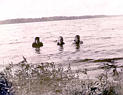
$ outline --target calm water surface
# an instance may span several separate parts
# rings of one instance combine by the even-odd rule
[[[21,61],[23,56],[25,56],[29,62],[33,63],[44,62],[55,62],[55,64],[59,64],[60,63],[65,64],[63,65],[70,63],[74,65],[72,66],[78,66],[82,65],[87,66],[92,66],[92,63],[95,64],[101,64],[99,63],[95,63],[91,62],[87,61],[88,62],[83,62],[83,60],[88,59],[96,60],[103,59],[109,59],[107,58],[116,59],[115,63],[119,64],[123,62],[123,17],[121,16],[119,17],[111,17],[88,19],[74,20],[54,21],[46,22],[30,23],[14,24],[4,25],[0,25],[0,62],[1,66],[6,65],[11,62],[12,62],[16,63]],[[32,43],[34,40],[35,36],[38,36],[42,39],[40,39],[44,44],[44,46],[39,50],[41,51],[37,52],[32,47]],[[81,47],[78,49],[72,44],[74,39],[74,37],[77,33],[81,36],[81,40],[85,43],[79,46]],[[61,49],[58,45],[57,47],[56,41],[59,36],[63,36],[64,37],[65,45]],[[121,58],[120,60],[116,58]]]

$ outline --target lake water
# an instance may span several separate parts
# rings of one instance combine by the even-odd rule
[[[68,63],[70,63],[74,66],[78,68],[82,68],[82,66],[87,66],[92,67],[97,65],[97,66],[101,64],[101,62],[93,62],[95,61],[109,59],[113,59],[114,63],[121,64],[123,61],[123,16],[119,16],[115,17],[96,18],[88,19],[68,20],[59,21],[39,22],[32,23],[12,24],[0,25],[0,66],[4,66],[11,62],[16,63],[17,63],[23,60],[23,56],[27,58],[27,61],[31,63],[48,62],[55,62],[55,64],[59,64],[68,65]],[[32,44],[36,36],[39,36],[41,41],[44,43],[44,46],[40,48],[40,52],[36,52],[34,48],[32,48]],[[79,34],[81,38],[81,40],[85,43],[81,44],[79,49],[76,49],[76,46],[72,45],[75,35]],[[56,41],[60,35],[64,37],[65,45],[61,49],[56,43]]]

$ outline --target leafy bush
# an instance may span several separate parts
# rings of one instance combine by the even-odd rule
[[[111,67],[109,64],[99,68],[103,69],[107,72],[99,75],[98,76],[95,80],[87,78],[88,79],[80,79],[79,77],[79,73],[82,73],[88,76],[88,71],[87,69],[83,70],[75,70],[77,71],[72,70],[70,64],[69,65],[67,69],[64,68],[60,65],[56,66],[53,62],[51,63],[43,63],[35,64],[27,63],[27,61],[23,61],[25,62],[21,62],[18,64],[9,64],[9,66],[3,71],[4,75],[8,80],[8,81],[12,82],[13,86],[11,87],[14,89],[15,95],[123,95],[122,90],[123,89],[121,85],[123,81],[119,81],[115,82],[114,80],[110,80],[109,74],[111,74],[107,71],[112,70],[112,76],[116,76],[118,79],[120,75],[118,74],[122,74],[122,72],[118,73],[116,67],[116,66]]]

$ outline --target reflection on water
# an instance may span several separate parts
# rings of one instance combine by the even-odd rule
[[[64,48],[63,45],[61,46],[59,46],[59,51],[63,51]]]
[[[40,54],[40,48],[35,48],[35,52],[38,54]]]

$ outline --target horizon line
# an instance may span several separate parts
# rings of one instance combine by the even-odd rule
[[[84,19],[97,18],[106,17],[110,17],[114,16],[112,17],[117,16],[123,16],[123,15],[84,15],[82,16],[53,16],[45,17],[31,18],[16,18],[10,19],[0,20],[0,25],[5,24],[11,24],[24,23],[38,22],[52,21],[68,20]]]

